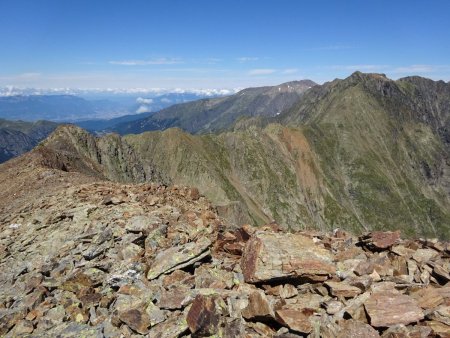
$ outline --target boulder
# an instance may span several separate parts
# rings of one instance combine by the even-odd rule
[[[387,327],[399,324],[407,324],[417,322],[424,318],[424,313],[416,301],[412,297],[388,291],[374,292],[364,304],[366,310],[370,318],[370,324],[375,327]]]
[[[241,266],[244,276],[245,281],[249,283],[254,283],[314,276],[326,277],[335,273],[336,269],[333,263],[333,257],[330,251],[315,243],[312,239],[301,234],[292,234],[267,232],[257,231],[246,244],[241,261]]]

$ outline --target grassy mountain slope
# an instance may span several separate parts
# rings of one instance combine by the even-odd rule
[[[276,122],[262,127],[243,123],[240,128],[219,134],[192,135],[177,128],[122,137],[113,134],[103,138],[95,138],[74,127],[63,127],[41,147],[57,157],[66,150],[65,161],[80,163],[109,179],[132,182],[157,179],[161,182],[195,186],[215,204],[223,215],[232,217],[237,223],[248,222],[259,224],[273,220],[291,228],[310,228],[330,229],[340,227],[357,232],[375,229],[401,229],[405,235],[448,238],[450,233],[450,191],[448,126],[450,93],[448,84],[419,78],[409,78],[393,81],[381,75],[356,73],[345,80],[338,80],[310,89],[293,107],[278,116]]]
[[[450,85],[419,78],[409,78],[392,81],[381,75],[356,73],[348,79],[327,84],[308,93],[301,102],[280,116],[279,122],[302,127],[315,152],[321,159],[321,167],[327,180],[335,202],[347,210],[353,210],[360,226],[382,228],[386,223],[386,218],[391,223],[415,233],[442,234],[449,231],[449,181],[450,150],[448,139]],[[344,210],[338,209],[328,216],[338,220]]]

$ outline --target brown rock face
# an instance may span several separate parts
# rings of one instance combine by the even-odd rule
[[[248,306],[242,311],[242,315],[245,319],[249,319],[269,317],[274,317],[273,310],[266,296],[262,291],[258,290],[250,294],[248,300]]]
[[[382,338],[421,338],[430,337],[432,331],[430,327],[424,326],[411,326],[397,325],[390,328],[383,332]]]
[[[337,338],[345,338],[349,337],[354,338],[376,338],[380,337],[379,333],[373,328],[369,325],[355,320],[348,320],[343,324],[341,332],[337,336]]]
[[[424,314],[422,310],[414,299],[406,295],[386,291],[384,292],[379,292],[372,294],[370,298],[364,303],[365,308],[370,318],[370,324],[375,327],[386,327],[399,324],[408,324],[424,319]]]
[[[329,281],[324,284],[329,287],[332,295],[337,297],[352,298],[356,296],[361,293],[361,289],[357,287],[349,285],[343,282],[333,282]]]
[[[149,331],[150,323],[150,319],[146,313],[141,311],[137,309],[130,309],[130,310],[123,312],[119,314],[119,318],[132,329],[141,334],[147,334]]]
[[[400,238],[400,231],[390,232],[386,232],[376,231],[369,234],[361,236],[361,240],[367,245],[372,247],[376,249],[386,249],[397,243]]]
[[[303,333],[307,333],[311,332],[312,328],[312,324],[310,318],[313,314],[315,310],[304,308],[299,310],[291,309],[284,309],[276,311],[276,318],[279,323],[286,326],[290,329],[299,332]]]
[[[200,336],[208,336],[212,335],[217,332],[220,323],[221,315],[221,309],[216,305],[217,298],[215,297],[198,295],[195,299],[187,315],[187,323],[191,332]]]
[[[241,265],[244,276],[246,282],[250,283],[265,282],[273,280],[301,277],[316,276],[327,276],[335,273],[335,268],[332,262],[332,256],[330,252],[316,244],[311,238],[298,234],[291,234],[287,236],[283,234],[266,232],[256,232],[246,244],[241,261]]]

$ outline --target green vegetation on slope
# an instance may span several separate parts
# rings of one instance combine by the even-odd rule
[[[73,148],[81,154],[78,158],[110,179],[133,182],[156,179],[166,183],[196,186],[220,209],[222,214],[232,218],[238,223],[248,222],[260,224],[274,220],[289,228],[317,228],[327,230],[339,227],[357,232],[374,229],[401,229],[405,235],[450,238],[450,137],[449,132],[450,84],[410,77],[393,82],[382,75],[356,73],[344,80],[338,80],[309,89],[296,104],[272,121],[279,122],[270,124],[258,119],[241,120],[234,130],[217,134],[191,135],[177,128],[120,137],[111,135],[101,139],[81,137],[79,132],[71,129]],[[53,139],[45,145],[53,149],[57,148]]]

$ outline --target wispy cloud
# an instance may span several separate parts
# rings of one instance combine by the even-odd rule
[[[274,73],[277,71],[274,69],[253,69],[249,71],[248,74],[252,76],[269,75]]]
[[[23,73],[14,75],[4,76],[0,76],[0,79],[3,80],[8,80],[24,82],[29,81],[40,79],[42,77],[42,73],[34,72],[25,72],[27,73]]]
[[[257,61],[261,58],[257,57],[253,57],[243,56],[245,57],[240,57],[236,58],[237,61],[241,63]]]
[[[156,58],[158,59],[140,60],[129,60],[113,61],[109,61],[109,64],[116,65],[131,66],[135,66],[156,65],[166,65],[179,64],[183,63],[183,60],[179,58]]]
[[[148,106],[146,105],[142,105],[136,110],[136,114],[144,113],[147,112],[148,112],[152,109]]]
[[[288,69],[284,69],[282,72],[282,74],[295,74],[299,72],[299,69],[295,68],[290,68]]]
[[[357,64],[355,65],[332,65],[325,68],[327,68],[335,70],[348,71],[359,71],[368,72],[373,71],[371,72],[382,71],[388,69],[389,69],[389,65],[368,64]]]
[[[216,64],[223,61],[223,59],[219,58],[209,57],[211,58],[206,58],[206,60],[205,60],[207,64]]]
[[[151,104],[153,103],[153,99],[146,98],[140,97],[139,96],[136,100],[137,103],[142,104]]]
[[[17,77],[21,79],[37,79],[35,78],[41,77],[42,74],[37,72],[26,72],[28,73],[23,73],[18,75]]]
[[[406,66],[394,68],[391,73],[397,73],[401,74],[406,73],[411,73],[415,74],[420,73],[433,73],[437,72],[450,71],[450,65],[409,65],[411,66]]]
[[[422,64],[399,66],[390,65],[374,64],[358,64],[354,65],[332,65],[325,68],[340,71],[347,71],[378,72],[383,72],[389,74],[424,74],[439,73],[450,72],[450,65],[430,65]]]
[[[354,49],[355,47],[347,45],[329,45],[325,46],[321,46],[306,48],[302,50],[306,51],[332,51],[343,50]]]

